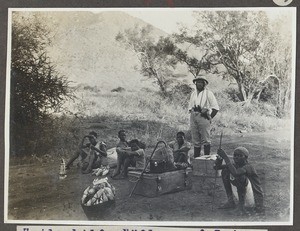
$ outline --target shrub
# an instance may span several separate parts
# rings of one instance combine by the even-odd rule
[[[32,141],[30,152],[37,155],[50,154],[53,156],[57,156],[61,155],[67,158],[75,152],[83,136],[92,130],[96,131],[101,141],[105,141],[109,148],[114,147],[118,140],[117,132],[122,129],[126,130],[128,134],[128,139],[136,138],[142,141],[150,148],[154,147],[158,140],[164,140],[168,142],[175,139],[176,133],[181,130],[185,132],[187,140],[191,140],[189,128],[189,115],[187,110],[182,105],[178,104],[175,98],[165,98],[154,92],[147,92],[143,91],[133,92],[124,92],[123,94],[107,93],[100,93],[96,95],[88,91],[83,94],[82,98],[78,98],[73,107],[73,112],[68,114],[63,114],[49,117],[42,127],[32,128],[28,128],[27,137],[33,132],[38,139]],[[240,102],[233,102],[228,99],[225,91],[215,93],[221,109],[217,115],[213,120],[212,127],[212,135],[219,134],[222,130],[224,133],[249,132],[259,132],[278,128],[285,125],[284,120],[280,120],[276,117],[274,105],[260,102],[251,104],[247,107]]]
[[[118,87],[116,88],[111,90],[111,92],[124,92],[125,90],[126,89],[122,87]]]

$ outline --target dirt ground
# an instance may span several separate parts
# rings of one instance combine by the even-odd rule
[[[229,153],[238,145],[246,146],[250,150],[249,162],[254,165],[261,179],[264,192],[266,212],[264,216],[251,213],[247,215],[237,215],[235,210],[223,210],[216,208],[226,201],[225,192],[220,178],[217,178],[214,200],[213,196],[214,180],[197,176],[192,177],[193,184],[192,189],[151,198],[136,195],[129,197],[133,184],[126,179],[120,180],[113,180],[108,176],[110,182],[116,189],[116,203],[104,212],[100,210],[97,218],[87,217],[80,205],[80,199],[85,188],[90,185],[95,177],[90,174],[81,174],[79,169],[74,165],[67,173],[67,178],[60,180],[58,176],[60,160],[50,160],[45,163],[36,162],[32,164],[9,166],[8,220],[34,220],[83,221],[94,219],[112,221],[195,221],[199,222],[210,221],[245,221],[256,222],[260,221],[273,222],[284,222],[289,220],[290,190],[290,149],[289,130],[286,131],[277,131],[265,133],[251,134],[224,135],[222,148]],[[216,152],[220,137],[214,137],[212,151]]]

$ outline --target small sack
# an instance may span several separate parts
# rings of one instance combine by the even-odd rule
[[[177,168],[175,167],[174,163],[174,160],[173,153],[172,149],[168,146],[167,146],[157,149],[153,155],[153,158],[151,158],[157,162],[157,163],[159,162],[161,166],[165,165],[165,170],[163,171],[171,171]],[[150,163],[150,172],[151,170],[151,161]],[[162,163],[165,162],[165,164]]]
[[[150,161],[150,172],[153,173],[162,173],[167,171],[167,165],[165,160],[157,160],[153,159],[151,160]]]

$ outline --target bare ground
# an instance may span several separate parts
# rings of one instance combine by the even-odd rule
[[[99,212],[98,220],[119,221],[195,221],[199,222],[208,221],[245,221],[256,222],[260,221],[273,222],[284,222],[289,220],[290,190],[290,172],[291,166],[290,161],[291,155],[290,138],[289,130],[283,131],[274,131],[266,133],[229,135],[223,135],[223,149],[230,153],[236,147],[242,145],[248,148],[250,152],[249,161],[254,165],[261,179],[265,197],[266,214],[264,216],[251,213],[247,215],[237,215],[235,211],[216,209],[227,199],[220,178],[217,179],[214,200],[213,197],[214,179],[207,179],[197,176],[193,176],[193,188],[189,190],[163,195],[155,198],[149,198],[136,195],[129,197],[133,184],[127,180],[108,180],[116,187],[116,203],[103,213]],[[80,199],[85,188],[90,185],[95,176],[88,174],[82,175],[76,165],[68,171],[66,179],[59,180],[58,176],[60,160],[49,159],[45,162],[35,161],[31,164],[16,165],[9,168],[8,220],[44,220],[75,221],[84,221],[95,218],[87,217],[80,205]],[[212,152],[216,152],[219,137],[215,137]],[[149,148],[148,152],[153,151]]]

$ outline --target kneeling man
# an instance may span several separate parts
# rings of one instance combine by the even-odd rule
[[[224,150],[219,149],[217,153],[221,158],[217,158],[215,165],[215,169],[222,169],[222,178],[226,193],[227,194],[228,202],[221,207],[225,209],[235,208],[234,196],[233,195],[232,186],[236,187],[238,195],[239,203],[239,209],[244,213],[245,200],[247,191],[247,187],[249,183],[251,184],[254,198],[256,212],[261,213],[264,211],[263,200],[263,193],[260,181],[256,171],[254,167],[248,163],[248,157],[249,153],[247,149],[243,147],[239,147],[234,150],[233,159],[234,163],[231,162],[228,156]],[[225,162],[225,165],[222,165],[223,158]]]

